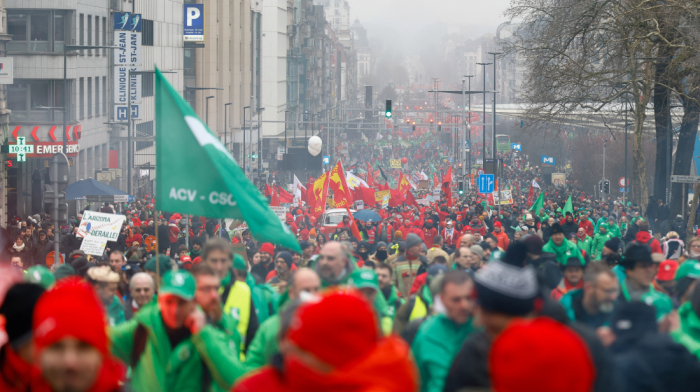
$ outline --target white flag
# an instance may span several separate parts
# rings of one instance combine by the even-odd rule
[[[383,139],[383,135],[382,135],[378,132],[376,135],[376,139],[379,140]]]
[[[294,175],[293,186],[293,194],[294,198],[299,200],[300,201],[301,201],[302,195],[302,190],[306,192],[306,189],[299,180],[296,175]]]
[[[541,189],[539,185],[537,184],[536,179],[533,179],[532,184],[533,187],[539,189]]]
[[[428,175],[423,172],[425,171],[421,171],[420,176],[421,180],[429,180]]]
[[[365,136],[363,132],[362,133],[361,131],[362,139],[364,142],[368,142],[368,138]]]
[[[348,171],[347,173],[346,171],[346,181],[349,187],[352,189],[359,187],[361,185],[369,188],[368,184],[363,180],[359,177]]]

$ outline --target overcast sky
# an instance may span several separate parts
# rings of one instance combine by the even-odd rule
[[[400,28],[415,25],[420,27],[442,22],[450,24],[462,24],[466,25],[473,24],[493,26],[494,32],[496,27],[506,20],[503,16],[504,10],[508,7],[510,0],[380,0],[348,0],[350,6],[351,16],[350,24],[358,17],[361,22],[373,25],[385,23],[393,27]]]

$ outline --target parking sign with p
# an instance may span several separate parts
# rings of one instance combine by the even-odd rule
[[[184,41],[193,42],[204,42],[204,4],[184,4],[184,24],[183,28],[184,36]]]

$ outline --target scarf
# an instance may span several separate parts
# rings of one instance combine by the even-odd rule
[[[19,246],[15,243],[12,248],[17,252],[21,252],[25,247],[25,243],[24,243],[20,246]]]

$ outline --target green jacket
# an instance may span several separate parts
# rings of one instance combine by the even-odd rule
[[[671,337],[677,342],[687,348],[690,353],[700,359],[700,318],[697,313],[693,310],[691,303],[687,300],[678,310],[680,321],[680,327],[678,330],[671,332]]]
[[[115,295],[113,298],[112,303],[107,307],[106,311],[108,315],[109,326],[114,326],[122,323],[126,321],[124,310],[121,302],[119,298]]]
[[[272,316],[260,325],[255,336],[250,344],[246,355],[245,366],[247,371],[255,370],[265,365],[269,364],[272,358],[278,351],[278,336],[280,328],[280,316],[277,314]]]
[[[449,372],[453,359],[466,339],[474,330],[471,317],[466,324],[458,326],[442,313],[427,319],[420,327],[413,341],[412,350],[421,376],[421,392],[442,392],[446,378]]]
[[[606,234],[599,233],[595,234],[593,241],[591,245],[591,260],[597,260],[601,258],[605,242],[613,238],[611,234],[606,232]]]
[[[397,308],[397,304],[400,305],[404,303],[404,299],[399,299],[398,295],[398,291],[394,285],[392,284],[390,294],[388,299],[385,298],[387,306],[386,311],[386,315],[393,320],[395,317]]]
[[[236,341],[214,326],[207,325],[198,333],[187,338],[172,349],[157,303],[145,307],[135,314],[133,319],[110,329],[111,353],[132,367],[131,385],[133,390],[140,391],[160,392],[183,391],[202,392],[204,379],[211,380],[210,391],[229,390],[235,381],[244,374],[245,368],[239,361]],[[138,330],[143,331],[147,339],[137,363],[133,364],[131,360],[135,337]]]
[[[656,291],[650,283],[649,291],[641,296],[641,301],[653,306],[656,310],[657,321],[659,321],[674,308],[671,299],[666,294]],[[620,280],[620,291],[622,295],[619,297],[618,301],[622,300],[630,302],[630,295],[627,286],[626,275],[625,273],[625,278]]]
[[[591,254],[591,247],[593,240],[590,236],[586,235],[585,234],[585,239],[581,240],[581,239],[577,237],[577,246],[580,250],[585,251],[588,255],[590,258]]]
[[[597,220],[597,221],[594,228],[594,234],[597,234],[601,225],[606,224],[607,220],[607,218],[602,217]]]
[[[620,238],[621,236],[621,234],[620,227],[616,224],[611,225],[606,223],[605,225],[607,229],[607,233],[608,233],[614,237],[616,237]]]
[[[257,284],[253,275],[249,273],[246,277],[246,282],[251,289],[252,297],[259,323],[262,323],[270,317],[277,313],[280,296],[269,284]]]
[[[558,265],[566,265],[569,258],[574,257],[579,258],[581,265],[585,265],[585,260],[582,255],[577,245],[566,239],[565,238],[560,246],[555,245],[551,238],[550,238],[548,242],[543,246],[542,251],[545,252],[550,252],[555,254]]]

